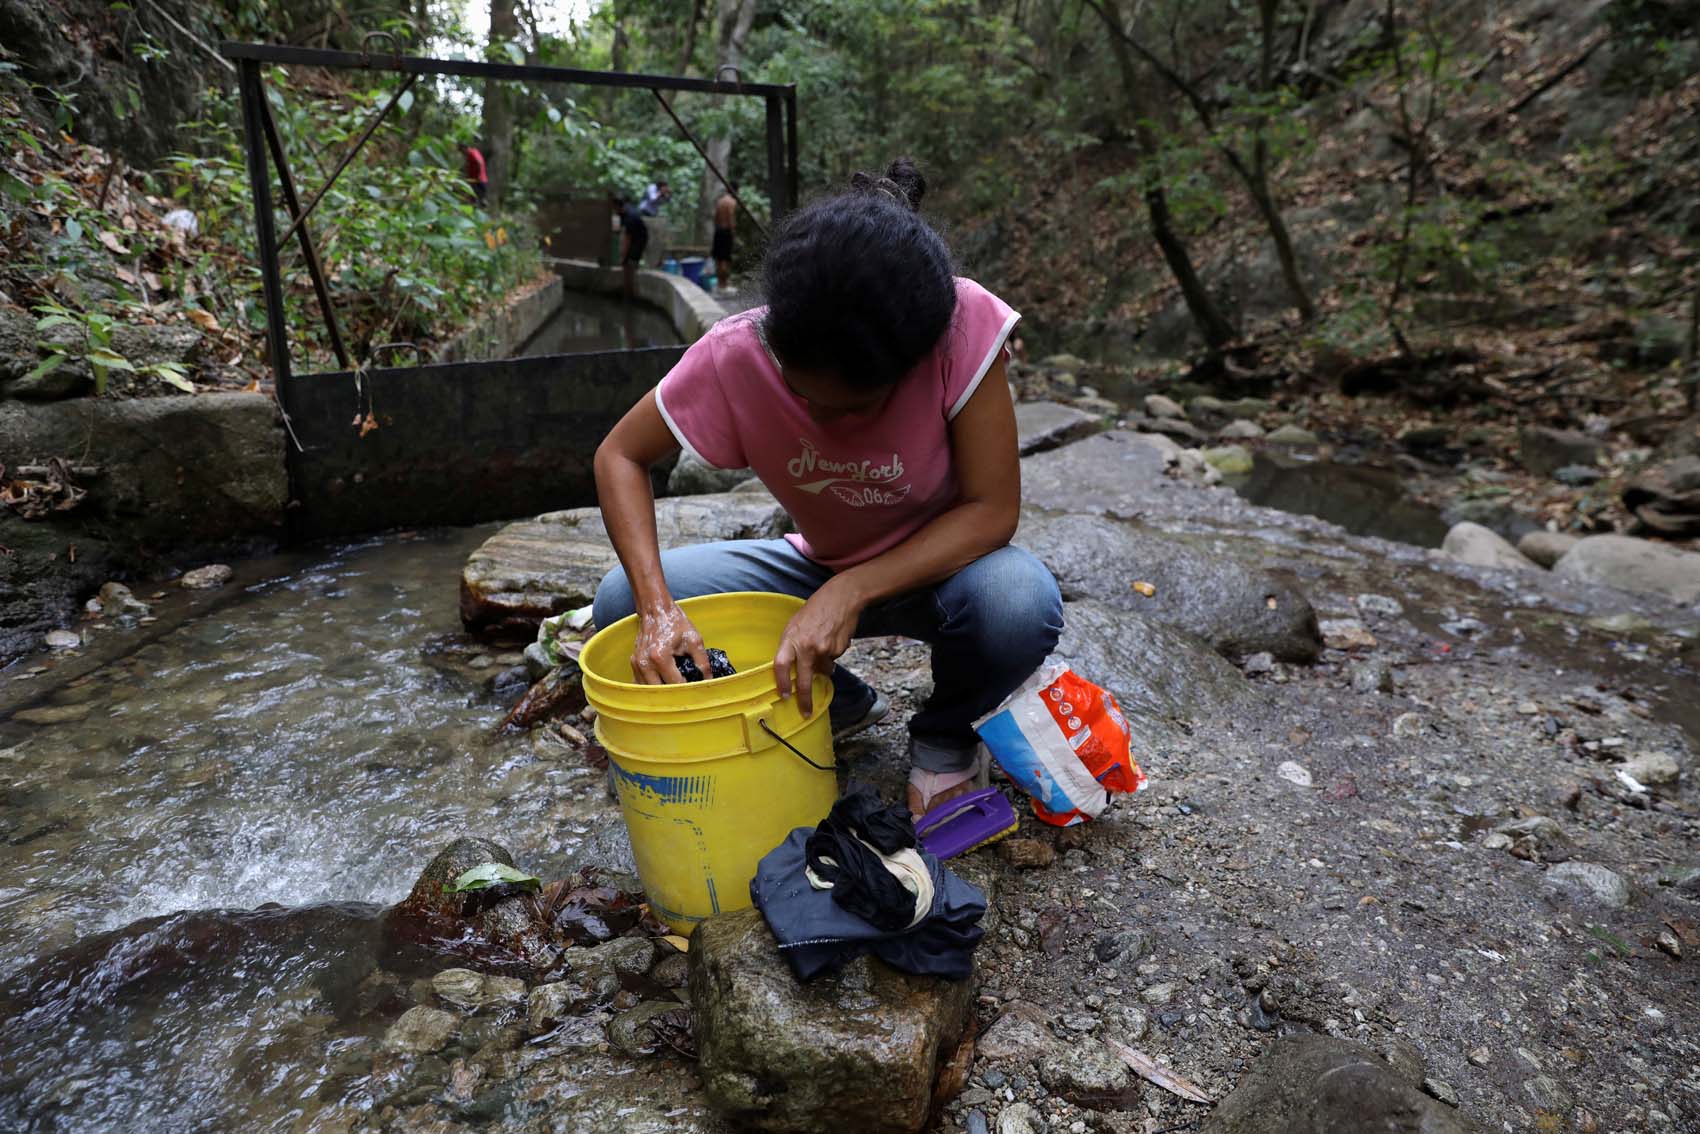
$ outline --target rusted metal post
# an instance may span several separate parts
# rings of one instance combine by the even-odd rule
[[[261,98],[261,119],[273,162],[277,168],[283,199],[293,221],[297,222],[295,228],[331,341],[332,347],[340,365],[345,369],[351,368],[352,364],[337,322],[323,269],[307,227],[300,223],[302,212],[291,172],[269,103]]]

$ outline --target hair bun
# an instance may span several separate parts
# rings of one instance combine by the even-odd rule
[[[892,162],[884,174],[878,176],[863,172],[857,172],[851,177],[850,188],[855,192],[888,196],[898,203],[913,211],[918,211],[926,189],[925,179],[911,159],[904,157]]]

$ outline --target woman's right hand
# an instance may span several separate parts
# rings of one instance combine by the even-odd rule
[[[677,668],[675,657],[689,656],[705,676],[711,672],[711,667],[701,635],[676,603],[670,600],[662,606],[640,615],[639,626],[631,662],[634,675],[639,683],[652,685],[681,683],[685,680]]]

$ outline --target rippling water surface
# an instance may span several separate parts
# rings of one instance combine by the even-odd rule
[[[324,553],[55,692],[28,715],[54,723],[0,722],[0,1129],[73,1130],[296,1129],[329,1102],[365,1098],[371,1072],[339,1079],[338,1045],[362,1048],[391,1020],[393,975],[376,971],[376,909],[403,896],[422,867],[447,841],[469,832],[496,839],[534,872],[555,876],[619,818],[602,796],[601,778],[571,752],[532,738],[493,738],[507,701],[490,692],[489,680],[519,659],[493,650],[457,667],[421,651],[434,638],[455,631],[459,568],[488,528],[389,538]]]

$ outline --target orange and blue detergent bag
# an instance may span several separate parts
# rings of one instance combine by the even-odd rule
[[[1106,808],[1111,793],[1131,793],[1144,789],[1147,780],[1131,752],[1131,729],[1112,694],[1072,671],[1065,662],[1053,658],[1048,660],[995,710],[975,723],[976,731],[1008,778],[1032,797],[1034,814],[1043,822],[1067,827],[1097,816]]]

